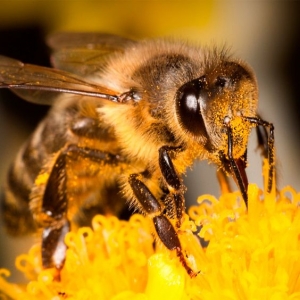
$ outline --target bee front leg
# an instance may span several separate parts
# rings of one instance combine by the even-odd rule
[[[138,174],[132,174],[129,178],[129,183],[136,199],[142,208],[142,210],[152,219],[157,234],[159,238],[168,250],[175,250],[182,264],[186,270],[188,274],[192,277],[196,276],[196,274],[188,265],[184,256],[177,232],[167,216],[167,212],[165,211],[165,207],[159,202],[147,187],[138,177],[141,176]]]

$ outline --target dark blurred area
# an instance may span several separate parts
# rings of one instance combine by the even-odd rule
[[[8,90],[4,89],[0,91],[0,114],[1,118],[0,139],[1,150],[0,151],[1,158],[0,159],[1,163],[0,170],[1,186],[0,201],[4,195],[2,190],[4,183],[6,173],[10,163],[16,154],[17,149],[24,141],[34,129],[42,117],[46,114],[48,107],[37,105],[24,101]],[[42,26],[38,24],[34,25],[27,24],[29,26],[22,26],[7,28],[0,28],[0,54],[6,56],[13,57],[21,61],[45,66],[49,65],[49,51],[45,44],[45,35]],[[0,232],[2,237],[2,241],[0,245],[0,258],[1,266],[4,266],[12,270],[12,274],[16,273],[14,269],[14,257],[23,251],[27,251],[32,243],[32,239],[22,238],[19,240],[11,237],[3,236],[4,232],[1,219],[1,227]],[[23,276],[17,276],[17,280],[22,281],[24,280]]]
[[[300,41],[299,37],[300,23],[300,4],[298,9],[290,14],[290,16],[293,16],[292,21],[293,26],[291,28],[290,38],[286,41],[286,45],[283,50],[280,57],[278,67],[278,73],[281,74],[284,81],[283,83],[291,93],[290,101],[286,102],[292,106],[292,110],[295,115],[294,118],[297,122],[295,125],[295,131],[299,130],[300,120]],[[296,139],[300,140],[300,133],[294,135]]]
[[[27,63],[46,66],[50,66],[49,56],[50,52],[45,43],[45,32],[40,24],[30,25],[22,27],[15,27],[3,29],[0,28],[0,37],[1,41],[0,46],[0,54],[2,55],[11,57]],[[3,89],[1,92],[1,98],[5,99],[1,104],[2,112],[9,115],[12,115],[19,120],[19,122],[33,129],[41,118],[45,114],[49,107],[36,105],[25,101],[21,99],[7,89]]]
[[[300,54],[300,41],[299,37],[300,23],[300,2],[296,1],[292,2],[287,1],[284,6],[282,23],[287,27],[286,34],[282,34],[278,39],[278,44],[276,48],[277,55],[273,57],[273,62],[276,73],[279,74],[282,79],[282,85],[285,86],[288,93],[286,98],[281,101],[287,105],[291,105],[291,110],[294,115],[292,119],[298,122],[295,126],[295,134],[300,124]],[[291,137],[299,141],[300,139],[300,132]],[[272,60],[272,52],[268,55]],[[291,133],[287,132],[287,136]],[[271,33],[276,35],[276,32]]]
[[[299,171],[300,165],[299,149],[300,145],[300,68],[300,2],[296,1],[153,1],[36,1],[14,1],[1,3],[0,20],[0,55],[5,55],[28,63],[49,66],[50,53],[45,42],[46,35],[54,31],[98,31],[109,32],[131,37],[142,38],[165,36],[179,37],[197,43],[209,44],[213,43],[229,45],[235,55],[246,61],[252,66],[256,73],[260,89],[259,111],[263,118],[274,123],[278,164],[279,189],[290,183],[296,190],[300,191]],[[3,185],[9,164],[14,158],[18,149],[27,138],[41,118],[46,114],[48,107],[35,105],[22,100],[9,91],[0,89],[0,185]],[[207,165],[207,162],[202,162],[187,173],[186,183],[188,187],[187,200],[193,204],[201,193],[211,193],[218,196],[219,190],[215,174],[215,168]],[[13,268],[15,256],[27,250],[32,243],[31,238],[22,240],[6,237],[1,227],[0,232],[2,237],[0,247],[0,267]],[[262,185],[261,172],[261,160],[255,149],[255,137],[252,136],[249,148],[249,167],[248,172],[250,181]]]

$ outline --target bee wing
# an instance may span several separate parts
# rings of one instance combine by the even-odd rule
[[[104,33],[84,32],[59,32],[49,36],[47,40],[47,44],[54,50],[58,50],[70,48],[73,49],[75,48],[101,50],[105,49],[113,51],[120,50],[124,49],[128,44],[132,44],[136,43],[136,41],[115,35],[111,34]]]
[[[63,70],[79,75],[84,76],[90,75],[101,70],[108,56],[116,52],[123,52],[125,48],[136,43],[135,41],[114,35],[101,33],[87,33],[64,32],[60,33],[56,33],[49,37],[48,44],[54,51],[51,57],[52,64],[57,68]]]
[[[116,102],[118,98],[114,92],[110,90],[92,83],[88,82],[77,76],[64,71],[38,66],[28,64],[24,64],[20,61],[3,56],[0,56],[0,88],[10,88],[18,95],[26,100],[34,103],[51,105],[57,96],[57,93],[68,93],[86,96],[96,97]]]

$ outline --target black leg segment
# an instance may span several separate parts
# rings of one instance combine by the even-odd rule
[[[166,247],[170,250],[181,248],[180,242],[178,238],[177,234],[174,228],[166,216],[162,215],[154,216],[153,220],[156,231],[160,239]]]
[[[136,198],[143,209],[147,214],[151,214],[160,212],[162,209],[160,204],[147,187],[142,181],[137,178],[139,176],[136,174],[132,174],[129,179],[129,183]]]
[[[58,271],[62,268],[65,260],[66,250],[66,246],[64,242],[65,235],[70,231],[70,224],[68,220],[64,219],[58,227],[50,227],[44,228],[42,236],[42,264],[44,268],[48,268],[55,267]]]
[[[64,153],[61,153],[57,159],[51,171],[46,187],[43,197],[42,208],[42,212],[52,219],[58,220],[61,219],[67,210],[67,206],[66,183],[66,157]]]
[[[175,150],[177,149],[166,146],[164,146],[159,149],[159,163],[162,174],[168,185],[177,190],[180,189],[181,185],[181,181],[175,170],[173,163],[169,155],[168,151]]]

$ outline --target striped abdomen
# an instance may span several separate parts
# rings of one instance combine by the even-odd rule
[[[46,147],[43,138],[47,127],[46,118],[39,126],[28,141],[23,146],[20,150],[15,160],[10,167],[8,172],[4,194],[4,198],[2,202],[3,218],[9,233],[15,235],[20,235],[35,231],[36,225],[29,207],[30,195],[35,180],[42,168],[44,160],[45,162],[51,154],[51,149]]]
[[[34,220],[40,216],[43,198],[43,186],[38,197],[33,199],[32,189],[35,185],[35,181],[41,172],[50,173],[53,167],[57,155],[67,149],[70,144],[97,149],[105,154],[116,155],[118,147],[113,133],[110,128],[95,118],[81,114],[81,106],[71,104],[64,107],[54,107],[44,121],[42,121],[26,144],[22,147],[9,171],[5,191],[5,198],[2,203],[5,222],[9,233],[16,235],[29,233],[36,230],[37,225]],[[116,163],[92,163],[81,157],[75,160],[67,159],[66,171],[68,178],[67,190],[68,196],[68,219],[79,218],[79,222],[86,222],[81,219],[88,219],[90,214],[112,212],[118,213],[122,208],[118,192],[119,188],[116,177],[121,172],[120,165],[116,168]],[[106,203],[111,196],[115,203]],[[82,210],[78,211],[81,206]]]

